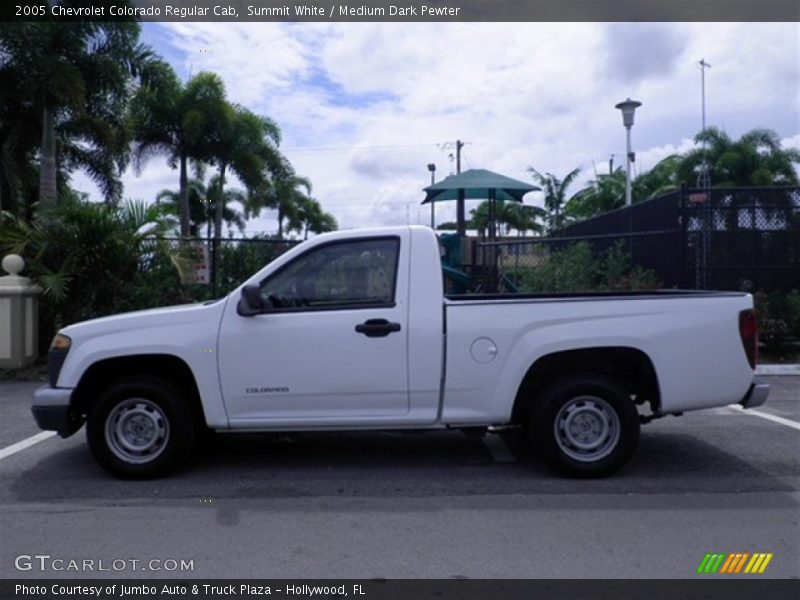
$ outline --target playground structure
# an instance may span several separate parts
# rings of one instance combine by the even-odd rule
[[[513,201],[521,203],[524,195],[531,191],[540,191],[539,187],[484,169],[471,169],[456,175],[452,175],[425,188],[426,196],[422,204],[446,201],[457,201],[457,231],[453,234],[444,234],[439,237],[442,250],[442,265],[446,286],[450,293],[462,293],[482,291],[494,292],[502,288],[515,293],[514,285],[498,272],[498,254],[494,246],[482,254],[482,261],[480,265],[469,258],[474,256],[470,246],[476,240],[466,237],[465,200],[489,200],[489,213],[488,242],[497,242],[497,202]]]

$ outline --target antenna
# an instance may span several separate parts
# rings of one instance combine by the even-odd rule
[[[697,63],[701,71],[701,96],[702,118],[702,160],[697,180],[697,187],[703,190],[702,194],[705,204],[703,211],[702,236],[702,247],[698,263],[697,282],[698,289],[708,289],[708,272],[707,268],[711,245],[710,241],[713,222],[713,216],[710,199],[710,170],[707,162],[706,141],[705,137],[706,127],[705,92],[705,71],[712,66],[703,59]]]
[[[705,95],[705,69],[711,67],[712,65],[708,63],[703,59],[702,59],[697,63],[700,67],[701,73],[701,91],[702,113],[702,131],[705,131],[706,127]]]
[[[700,172],[698,175],[697,186],[706,189],[710,187],[710,175],[707,163],[705,134],[706,130],[705,83],[705,69],[712,67],[703,58],[697,63],[701,71],[701,94],[702,126],[701,133],[703,134],[702,145],[702,160]]]

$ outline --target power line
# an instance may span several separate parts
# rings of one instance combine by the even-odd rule
[[[385,145],[373,146],[375,145],[363,146],[321,147],[305,147],[281,148],[285,152],[317,152],[340,151],[367,150],[388,149],[407,148],[422,147],[439,146],[435,143],[419,143],[415,144],[405,144]]]

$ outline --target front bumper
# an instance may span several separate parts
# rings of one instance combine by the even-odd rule
[[[763,405],[766,401],[768,397],[770,389],[770,384],[754,382],[750,387],[747,393],[739,403],[742,406],[747,409]]]
[[[34,393],[32,412],[37,425],[42,429],[55,431],[62,437],[68,437],[77,431],[83,423],[82,419],[74,413],[71,407],[72,389],[56,388],[46,385],[37,389]]]

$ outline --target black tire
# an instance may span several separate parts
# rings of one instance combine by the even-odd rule
[[[91,453],[100,465],[115,476],[127,479],[142,479],[158,477],[168,474],[183,464],[192,452],[197,436],[197,414],[187,397],[174,385],[161,379],[150,377],[136,377],[119,381],[103,391],[90,410],[87,421],[87,440]]]
[[[639,416],[634,403],[622,388],[612,380],[598,375],[582,374],[561,379],[545,389],[534,401],[530,415],[529,432],[547,464],[559,473],[573,477],[587,478],[608,476],[618,470],[630,459],[638,443],[640,428]]]

